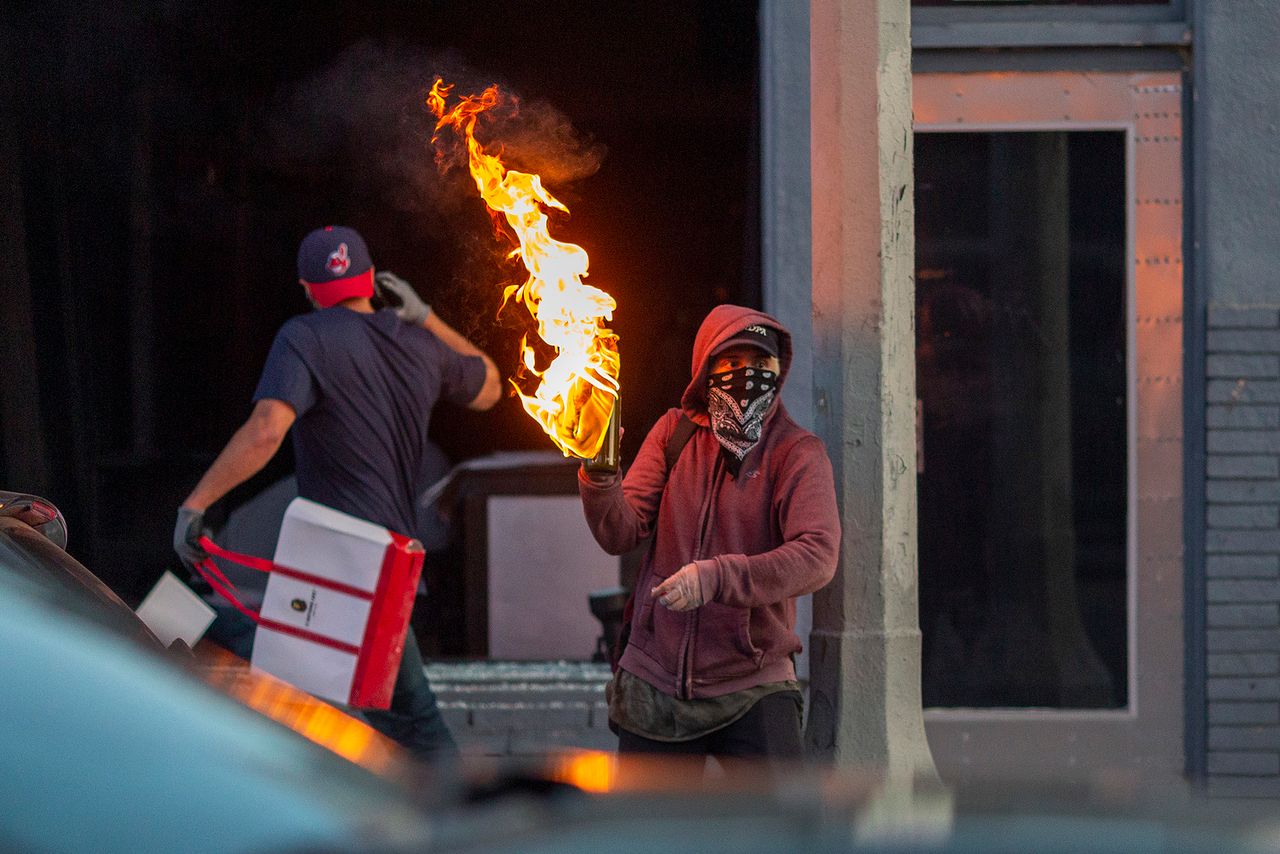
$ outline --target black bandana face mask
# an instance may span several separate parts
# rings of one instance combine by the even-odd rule
[[[777,373],[759,368],[744,367],[710,375],[708,379],[707,400],[712,431],[732,462],[735,475],[737,466],[760,439],[764,419],[777,392]]]

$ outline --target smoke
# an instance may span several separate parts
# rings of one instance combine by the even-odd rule
[[[381,234],[374,258],[412,254],[386,251],[412,242],[431,263],[429,282],[421,268],[412,272],[433,305],[447,308],[460,331],[501,348],[518,339],[519,312],[504,312],[495,325],[494,317],[503,284],[524,280],[524,268],[505,259],[513,244],[495,237],[495,228],[465,167],[465,153],[451,128],[442,132],[439,147],[431,144],[436,120],[426,105],[426,96],[437,77],[454,84],[453,95],[476,94],[498,82],[503,104],[482,116],[476,133],[483,143],[501,146],[503,161],[513,168],[539,173],[550,192],[560,196],[574,183],[598,171],[605,148],[574,128],[566,115],[546,101],[522,99],[507,86],[472,69],[453,52],[434,54],[418,49],[364,41],[347,49],[330,65],[280,94],[267,112],[261,152],[267,172],[283,176],[290,185],[305,188],[309,202],[327,220],[375,222]]]
[[[476,137],[489,151],[500,150],[503,162],[508,168],[538,174],[547,188],[561,188],[593,174],[599,169],[605,148],[577,132],[566,116],[546,101],[526,101],[507,87],[499,86],[500,103],[478,116]],[[444,130],[437,141],[437,149],[446,168],[453,166],[466,168],[466,152],[460,138],[451,130]],[[451,109],[459,96],[479,94],[484,87],[454,84],[448,105]],[[454,83],[453,78],[445,76],[445,83]]]
[[[481,75],[452,53],[431,54],[416,49],[378,44],[367,40],[353,45],[327,67],[281,98],[268,133],[272,161],[288,173],[323,176],[332,169],[327,164],[342,164],[346,174],[338,182],[377,197],[393,211],[453,221],[461,210],[484,211],[469,178],[455,170],[438,170],[432,140],[435,120],[425,105],[426,94],[438,76],[455,85],[455,95],[478,93],[496,81]],[[606,150],[587,135],[577,132],[564,114],[545,101],[525,101],[501,83],[504,105],[482,119],[481,137],[501,143],[505,159],[517,168],[538,172],[552,192],[597,172]],[[447,132],[440,141],[446,149],[455,142]]]

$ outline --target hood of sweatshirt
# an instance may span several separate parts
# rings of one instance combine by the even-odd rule
[[[708,423],[706,388],[710,355],[720,346],[753,324],[763,324],[779,331],[779,357],[780,367],[778,383],[779,390],[787,376],[792,360],[793,351],[790,333],[777,319],[764,312],[740,306],[726,304],[715,307],[703,321],[696,336],[692,352],[691,381],[684,392],[681,401],[682,410],[695,422],[705,427]],[[769,418],[779,405],[782,397],[778,393],[770,410]]]

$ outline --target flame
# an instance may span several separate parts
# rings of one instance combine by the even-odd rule
[[[614,754],[597,751],[576,751],[558,758],[552,762],[548,776],[555,781],[570,784],[588,793],[607,793],[615,788],[618,776],[617,758]]]
[[[582,281],[588,274],[588,255],[582,247],[553,239],[549,234],[547,209],[569,210],[543,187],[540,176],[506,168],[498,156],[486,150],[474,137],[478,115],[503,103],[497,87],[492,85],[480,95],[465,95],[449,110],[447,103],[453,87],[437,79],[426,100],[437,119],[435,143],[442,129],[451,128],[466,140],[469,170],[489,211],[504,219],[519,243],[508,257],[521,259],[529,275],[523,284],[505,288],[503,307],[513,298],[525,306],[536,323],[538,337],[557,352],[545,369],[537,369],[537,354],[526,337],[520,344],[524,370],[541,381],[531,395],[512,383],[524,407],[566,456],[594,457],[601,448],[619,390],[618,337],[603,324],[611,319],[617,303],[609,294]]]

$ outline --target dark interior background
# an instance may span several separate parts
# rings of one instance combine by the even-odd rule
[[[513,277],[478,199],[457,173],[441,177],[433,162],[423,95],[437,73],[459,81],[459,91],[497,82],[521,97],[528,123],[513,121],[514,153],[545,169],[546,184],[573,212],[553,225],[557,236],[582,244],[591,255],[591,281],[617,297],[628,449],[678,396],[688,378],[688,353],[698,321],[718,301],[759,304],[757,165],[757,27],[755,2],[376,2],[117,2],[8,3],[0,18],[3,61],[0,194],[6,271],[2,281],[7,381],[0,382],[4,435],[0,485],[51,497],[70,519],[71,551],[127,599],[137,600],[173,559],[169,544],[174,509],[246,414],[257,375],[275,331],[289,316],[307,309],[293,268],[297,242],[307,230],[326,223],[350,224],[365,234],[377,266],[408,278],[444,317],[512,371],[520,332],[515,316],[494,320],[503,285]],[[432,431],[453,461],[497,450],[551,447],[513,399],[486,416],[441,408]],[[268,471],[231,497],[233,504],[290,470],[291,455],[284,452]]]

